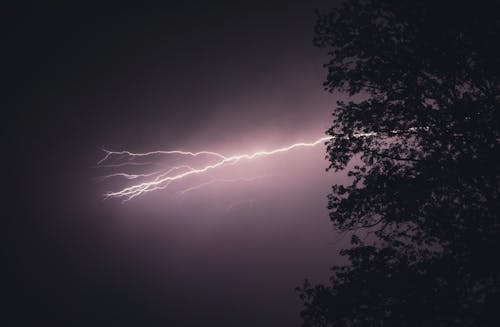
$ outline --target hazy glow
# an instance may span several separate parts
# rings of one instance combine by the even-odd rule
[[[257,177],[245,178],[237,178],[229,179],[215,178],[207,182],[201,183],[185,189],[178,192],[179,195],[183,195],[187,193],[204,187],[216,183],[225,183],[246,182],[250,182],[254,181],[258,179],[264,178],[264,176],[255,176]]]

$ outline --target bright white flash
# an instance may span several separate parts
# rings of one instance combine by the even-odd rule
[[[179,165],[163,171],[158,171],[146,174],[137,174],[117,173],[102,177],[103,179],[114,177],[123,177],[129,180],[145,179],[142,181],[117,191],[111,191],[104,194],[106,198],[119,198],[126,201],[149,192],[164,189],[173,182],[185,179],[191,176],[201,174],[205,174],[209,171],[229,165],[235,165],[245,160],[251,160],[286,152],[299,148],[313,147],[332,139],[328,136],[319,138],[311,142],[301,142],[270,150],[263,150],[250,153],[244,153],[228,156],[216,152],[208,151],[202,151],[196,152],[176,150],[166,151],[154,151],[142,153],[135,153],[128,151],[113,151],[105,150],[105,156],[98,162],[98,166],[103,167],[120,167],[129,164],[138,164],[134,160],[139,158],[147,160],[144,164],[152,163],[151,157],[161,155],[178,155],[190,157],[207,156],[216,159],[213,163],[207,164],[197,168],[186,165]],[[179,192],[181,195],[199,188],[218,182],[229,182],[252,181],[263,176],[258,177],[231,179],[214,179],[208,182],[193,186]]]

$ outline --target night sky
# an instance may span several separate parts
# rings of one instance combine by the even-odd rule
[[[66,4],[7,7],[7,36],[4,43],[7,54],[8,101],[2,123],[7,146],[2,161],[7,179],[5,269],[7,273],[7,326],[31,325],[84,326],[94,325],[167,326],[298,326],[301,304],[295,289],[307,277],[318,283],[326,281],[331,266],[339,262],[338,250],[344,242],[329,222],[326,197],[332,184],[344,180],[343,174],[326,173],[325,146],[302,149],[217,170],[211,178],[235,178],[264,176],[255,181],[239,183],[215,183],[180,197],[174,191],[205,181],[202,177],[123,202],[118,199],[103,199],[104,193],[130,184],[113,180],[99,181],[98,177],[115,172],[95,165],[104,155],[102,148],[138,152],[179,149],[193,151],[210,150],[230,155],[274,148],[324,137],[337,97],[323,90],[325,51],[312,46],[316,8],[325,12],[333,1],[265,2],[244,3],[196,3],[125,7],[121,5],[95,6]]]

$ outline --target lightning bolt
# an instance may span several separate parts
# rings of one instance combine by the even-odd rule
[[[142,153],[135,153],[128,151],[111,151],[104,149],[103,150],[107,154],[96,164],[99,165],[108,159],[113,156],[124,157],[129,159],[129,160],[134,158],[141,157],[145,157],[155,155],[167,155],[172,154],[187,155],[195,157],[202,155],[210,155],[218,157],[224,159],[225,157],[219,153],[208,151],[193,152],[187,151],[176,150],[168,151],[154,151]]]
[[[130,180],[139,178],[144,177],[148,177],[156,175],[161,174],[161,176],[165,176],[176,170],[182,169],[182,168],[190,170],[191,170],[195,169],[190,166],[186,165],[182,165],[174,167],[173,167],[167,170],[154,171],[154,172],[143,174],[133,174],[125,173],[119,172],[121,173],[115,173],[99,177],[98,180],[103,180],[108,179],[114,177],[123,177]],[[109,167],[109,165],[104,165],[104,167]],[[121,165],[113,165],[113,167],[119,166]]]
[[[253,160],[262,157],[271,156],[290,151],[299,148],[314,147],[331,139],[331,136],[319,138],[311,142],[299,142],[286,146],[270,150],[263,150],[250,153],[245,153],[227,156],[217,152],[207,151],[202,151],[196,152],[177,150],[165,151],[153,151],[142,153],[136,153],[128,151],[114,151],[104,150],[105,156],[96,164],[99,166],[105,166],[107,161],[114,161],[111,165],[118,166],[124,164],[116,161],[126,160],[126,163],[133,163],[136,158],[149,158],[153,156],[168,155],[176,155],[192,157],[205,156],[214,158],[216,161],[201,167],[195,168],[185,165],[176,166],[164,172],[154,172],[146,174],[136,174],[118,173],[106,176],[104,178],[110,178],[116,176],[120,176],[130,180],[134,180],[141,177],[150,177],[157,176],[152,179],[143,181],[116,191],[111,191],[104,194],[105,198],[120,198],[124,201],[128,201],[138,196],[154,191],[164,189],[170,185],[170,183],[188,178],[190,176],[202,174],[226,165],[235,165],[244,160]],[[180,191],[183,194],[197,188],[202,187],[217,181],[211,181]],[[241,177],[238,181],[244,181]]]
[[[105,154],[103,158],[97,162],[97,167],[114,167],[152,165],[159,165],[153,159],[159,156],[176,156],[196,158],[201,156],[205,158],[215,159],[215,162],[196,168],[185,164],[172,167],[168,169],[150,172],[151,173],[136,174],[121,172],[108,175],[100,178],[102,180],[114,177],[122,177],[128,180],[134,181],[138,179],[144,179],[141,181],[117,191],[110,191],[104,194],[104,198],[120,198],[123,202],[128,201],[136,197],[150,192],[167,188],[171,183],[186,179],[191,176],[205,174],[210,171],[228,165],[235,165],[244,160],[253,160],[262,157],[271,156],[301,148],[314,147],[327,141],[332,140],[333,136],[325,136],[310,142],[300,142],[270,150],[263,150],[250,153],[244,153],[227,156],[220,153],[206,150],[197,152],[178,150],[162,150],[140,153],[136,153],[128,151],[112,151],[104,149]],[[429,127],[414,127],[405,131],[395,130],[384,133],[369,132],[365,133],[353,133],[351,137],[357,138],[361,137],[378,136],[384,136],[391,137],[395,135],[407,133],[415,133],[421,130],[427,131]],[[177,193],[181,195],[217,182],[234,182],[251,181],[259,178],[251,178],[221,179],[213,179],[207,182],[192,186],[178,192]],[[142,161],[134,161],[138,159],[142,159]]]

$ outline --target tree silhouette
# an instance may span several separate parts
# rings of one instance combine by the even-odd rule
[[[302,315],[305,326],[481,326],[498,325],[500,321],[496,310],[500,301],[500,179],[499,174],[500,106],[500,14],[491,6],[443,1],[375,0],[346,1],[330,13],[318,15],[315,44],[328,49],[329,61],[324,65],[328,70],[325,88],[332,92],[347,92],[351,97],[348,102],[339,101],[333,115],[333,125],[327,132],[333,138],[326,146],[331,170],[347,170],[351,179],[348,185],[334,185],[329,196],[330,219],[339,231],[351,234],[351,247],[341,251],[351,264],[334,267],[330,285],[312,285],[307,281],[298,289],[304,304]]]

